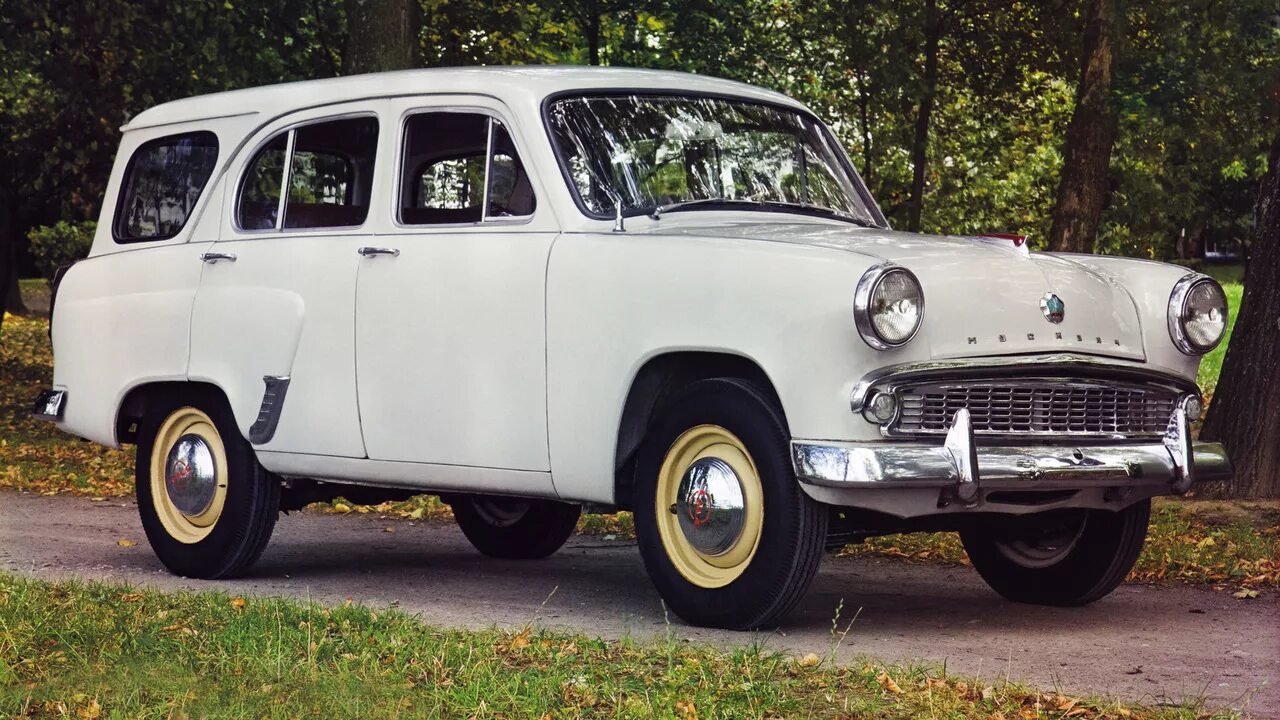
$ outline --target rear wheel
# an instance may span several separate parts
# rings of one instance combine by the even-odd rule
[[[797,482],[789,459],[789,435],[781,412],[767,393],[744,380],[722,378],[693,382],[667,405],[644,440],[637,468],[635,518],[638,543],[648,572],[669,608],[684,620],[697,625],[749,630],[776,622],[799,600],[815,575],[823,549],[828,517],[827,509],[804,494]]]
[[[466,495],[452,501],[452,508],[456,519],[465,536],[478,551],[488,556],[509,559],[533,559],[546,557],[560,549],[574,531],[581,511],[580,506],[551,500],[479,495]]]
[[[1137,560],[1146,537],[1150,512],[1150,500],[1144,500],[1118,512],[1086,509],[1066,510],[1012,517],[961,532],[961,538],[974,568],[995,591],[1012,601],[1044,605],[1073,606],[1091,603],[1110,593],[1122,582]]]
[[[259,465],[250,445],[240,434],[225,399],[213,392],[193,391],[182,399],[156,404],[140,422],[136,458],[136,490],[140,517],[148,540],[160,561],[174,574],[198,578],[223,578],[241,574],[260,556],[273,530],[279,507],[279,481]]]

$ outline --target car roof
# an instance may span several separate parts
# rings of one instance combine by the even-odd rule
[[[527,101],[537,102],[554,93],[579,90],[621,90],[691,92],[729,95],[802,108],[800,103],[782,94],[739,82],[681,72],[623,68],[557,65],[417,69],[278,84],[196,96],[157,105],[137,115],[121,129],[128,130],[224,117],[257,114],[273,117],[304,108],[370,98],[430,94],[485,94],[512,104]]]

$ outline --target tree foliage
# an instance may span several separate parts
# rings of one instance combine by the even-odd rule
[[[831,124],[893,223],[934,232],[1027,232],[1041,246],[1049,234],[1068,124],[1075,109],[1086,20],[1086,0],[1041,3],[1030,0],[549,0],[538,4],[455,0],[285,0],[269,4],[200,0],[175,4],[149,0],[107,0],[89,5],[68,0],[0,0],[0,271],[6,243],[23,245],[30,227],[95,218],[99,210],[122,124],[150,105],[198,93],[332,75],[381,65],[353,56],[351,39],[371,29],[372,17],[407,17],[417,61],[424,65],[587,63],[678,69],[758,83],[800,98]],[[1118,119],[1096,249],[1158,259],[1194,254],[1205,244],[1230,247],[1248,238],[1253,197],[1266,166],[1267,126],[1262,105],[1280,64],[1276,0],[1128,0],[1118,2],[1111,97]]]

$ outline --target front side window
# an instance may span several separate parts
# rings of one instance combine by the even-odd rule
[[[356,227],[365,222],[370,204],[378,131],[377,119],[370,117],[356,117],[310,124],[283,132],[261,147],[250,163],[242,181],[237,210],[237,223],[242,230],[257,230]]]
[[[113,228],[114,238],[121,243],[165,240],[175,237],[185,225],[215,167],[218,155],[218,142],[215,133],[203,131],[165,137],[146,142],[135,151],[126,168]]]
[[[856,178],[847,169],[829,133],[816,120],[799,111],[745,100],[695,96],[624,95],[565,97],[551,102],[547,114],[559,159],[584,210],[598,217],[641,214],[684,206],[711,209],[742,207],[826,215],[865,225],[876,225],[878,220]]]
[[[504,217],[531,216],[536,205],[529,177],[520,161],[508,131],[499,121],[480,113],[432,112],[412,116],[406,122],[405,148],[401,184],[400,221],[411,225],[473,223]]]

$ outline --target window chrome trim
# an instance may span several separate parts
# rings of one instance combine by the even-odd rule
[[[482,224],[488,216],[488,208],[492,168],[494,131],[494,118],[490,115],[486,121],[485,169],[484,174],[484,184],[482,190],[481,217]]]
[[[925,311],[925,301],[923,288],[918,279],[909,269],[892,262],[884,262],[874,266],[865,272],[858,282],[855,293],[853,313],[856,327],[863,340],[871,347],[878,350],[886,350],[898,348],[907,344],[915,337],[923,323]],[[905,273],[920,290],[920,313],[916,324],[911,333],[903,341],[892,343],[879,336],[872,322],[870,312],[871,299],[879,285],[888,275],[899,272]]]
[[[1191,341],[1185,330],[1184,321],[1187,301],[1192,291],[1201,284],[1210,283],[1216,286],[1225,300],[1226,296],[1220,284],[1210,276],[1200,273],[1189,273],[1178,280],[1170,294],[1167,316],[1167,321],[1170,338],[1179,351],[1187,355],[1201,356],[1210,352],[1220,344],[1226,335],[1226,328],[1229,323],[1229,304],[1224,302],[1224,331],[1212,345],[1202,347]]]
[[[473,222],[420,224],[406,224],[401,219],[404,176],[404,164],[407,160],[408,122],[412,117],[425,114],[442,113],[485,115],[489,120],[489,128],[495,122],[506,125],[505,120],[498,111],[482,106],[460,105],[441,105],[437,107],[426,106],[408,109],[401,114],[399,126],[399,141],[393,161],[396,172],[391,195],[391,223],[395,229],[416,232],[429,232],[433,230],[454,230],[487,227],[498,225],[524,225],[533,221],[540,205],[537,201],[538,194],[535,187],[535,213],[517,216],[486,216],[487,207],[482,207],[482,220]],[[519,158],[528,157],[515,135],[508,130],[508,135]],[[531,180],[536,176],[531,168],[521,159],[521,163]],[[488,164],[491,160],[491,151],[486,159],[486,172],[485,193],[488,193]]]
[[[276,221],[274,229],[277,233],[284,229],[284,218],[287,211],[288,199],[292,176],[292,163],[296,140],[296,127],[288,130],[280,188],[280,196],[278,200]]]

